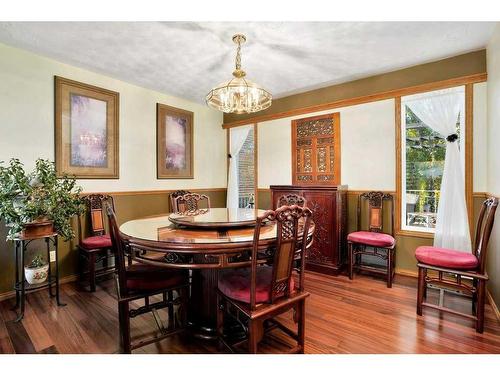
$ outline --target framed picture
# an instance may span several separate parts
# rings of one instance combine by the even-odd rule
[[[157,103],[157,179],[169,179],[190,178],[194,178],[193,163],[193,112],[164,105]]]
[[[81,179],[112,179],[119,178],[119,93],[56,76],[55,81],[55,153],[56,169],[59,176],[66,173]]]

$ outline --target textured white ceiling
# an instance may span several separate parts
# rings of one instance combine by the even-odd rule
[[[496,23],[474,22],[253,22],[246,23],[210,22],[1,22],[0,27],[0,42],[32,51],[66,63],[78,66],[142,86],[202,103],[205,96],[212,87],[230,78],[234,65],[235,46],[230,38],[238,31],[247,35],[247,43],[242,46],[242,65],[248,78],[262,85],[277,97],[364,77],[456,55],[485,47]]]

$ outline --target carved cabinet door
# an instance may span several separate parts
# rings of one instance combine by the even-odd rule
[[[340,114],[338,113],[324,115],[294,120],[292,122],[292,176],[293,184],[298,185],[313,185],[324,184],[335,185],[340,183]]]
[[[330,193],[314,192],[305,191],[303,195],[307,202],[307,206],[312,210],[313,214],[312,218],[315,225],[314,240],[313,244],[309,250],[307,262],[311,263],[326,264],[337,264],[337,251],[335,231],[331,229],[336,226],[335,207],[335,195]]]

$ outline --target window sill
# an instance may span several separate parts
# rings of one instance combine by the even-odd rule
[[[401,230],[397,230],[396,232],[396,236],[413,237],[422,238],[426,238],[433,239],[434,237],[434,233],[424,232],[417,231]]]

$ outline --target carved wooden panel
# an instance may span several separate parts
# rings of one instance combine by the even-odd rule
[[[306,267],[311,270],[331,274],[336,274],[340,272],[345,261],[346,256],[345,235],[347,214],[345,186],[320,186],[287,185],[283,186],[271,186],[273,207],[274,208],[278,207],[280,198],[284,196],[293,194],[304,197],[306,202],[306,206],[312,210],[313,214],[312,218],[315,226],[314,239],[313,245],[309,248],[306,263]]]
[[[340,183],[340,114],[338,113],[324,115],[294,120],[292,120],[292,171],[293,183],[299,185],[305,185],[322,184],[335,185]]]

